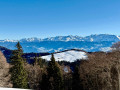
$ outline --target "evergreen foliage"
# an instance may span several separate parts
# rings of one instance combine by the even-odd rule
[[[83,90],[80,84],[80,77],[79,68],[80,67],[76,66],[72,77],[73,79],[72,90]]]
[[[55,60],[53,53],[51,59],[52,60],[48,63],[47,72],[47,78],[45,74],[43,77],[43,81],[42,79],[43,82],[42,86],[43,84],[43,88],[45,85],[44,80],[45,80],[48,87],[46,90],[62,90],[63,88],[63,81],[61,72],[58,64]],[[44,90],[45,90],[45,89],[44,88]]]
[[[19,41],[16,45],[17,50],[20,56],[24,55],[23,54],[23,50],[21,44],[20,46],[20,42]]]
[[[11,58],[12,63],[11,61],[11,64],[14,66],[10,69],[12,84],[13,82],[13,88],[28,88],[27,75],[27,74],[24,68],[24,59],[22,57],[23,51],[21,46],[19,42],[18,42],[16,46],[17,48],[17,49],[13,51]]]
[[[38,63],[37,55],[36,53],[34,60],[34,65],[37,65]]]
[[[40,68],[43,68],[44,64],[44,60],[42,60],[41,56],[39,56],[38,62],[38,66],[39,64]]]
[[[41,69],[42,68],[48,65],[47,64],[47,63],[45,59],[42,59],[40,55],[39,56],[38,58],[36,53],[36,56],[35,56],[33,65],[39,65]]]
[[[42,81],[40,82],[40,86],[41,90],[49,90],[48,85],[49,85],[48,78],[46,73],[45,72],[42,76]]]

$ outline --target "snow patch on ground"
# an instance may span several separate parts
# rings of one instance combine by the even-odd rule
[[[41,47],[36,49],[38,50],[36,51],[41,52],[48,52],[54,50],[52,49],[47,49],[43,47]]]
[[[92,38],[89,40],[92,42],[95,40]]]
[[[0,90],[33,90],[31,89],[26,89],[14,88],[4,88],[0,87]]]
[[[99,51],[107,52],[112,50],[112,48],[110,47],[104,47],[99,49],[101,50]]]
[[[77,51],[71,50],[72,51],[68,51],[54,54],[55,60],[58,61],[66,61],[73,62],[77,60],[78,59],[87,59],[87,54],[86,53],[81,51]],[[48,60],[49,61],[51,57],[51,55],[46,55],[48,56],[42,56],[42,58]]]
[[[120,36],[118,36],[117,37],[120,41]]]

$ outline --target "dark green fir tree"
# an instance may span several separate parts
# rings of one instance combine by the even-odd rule
[[[55,60],[53,53],[51,59],[51,60],[48,64],[47,72],[48,74],[48,89],[51,90],[63,90],[63,81],[61,72],[58,64]]]
[[[16,46],[17,48],[18,49],[14,50],[11,56],[11,62],[12,66],[10,70],[12,83],[13,83],[13,88],[24,88],[24,89],[28,88],[27,74],[24,68],[24,59],[22,57],[23,51],[21,46],[19,42],[18,42]]]
[[[79,68],[80,67],[76,66],[72,76],[73,79],[71,80],[73,80],[72,85],[72,90],[83,90],[80,83],[81,83],[80,77]]]
[[[37,52],[35,55],[34,61],[34,65],[37,65],[38,63]]]
[[[44,63],[40,55],[39,54],[38,62],[38,66],[39,64],[40,68],[43,68],[43,65]]]
[[[47,71],[46,74],[43,74],[41,85],[41,90],[63,90],[63,81],[61,72],[58,64],[55,60],[54,56],[52,53],[51,62],[50,60],[47,67]]]

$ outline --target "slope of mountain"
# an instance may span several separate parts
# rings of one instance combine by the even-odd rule
[[[103,34],[94,34],[96,35],[85,36],[87,37],[73,36],[72,35],[66,36],[60,36],[45,38],[46,39],[34,38],[22,39],[19,41],[24,42],[34,42],[47,41],[92,41],[96,42],[105,41],[119,41],[120,39],[120,37],[115,35]]]
[[[66,51],[57,53],[54,53],[55,60],[58,61],[66,61],[73,62],[77,60],[86,59],[87,59],[87,53],[83,51],[70,50]],[[51,57],[51,55],[45,55],[47,56],[42,56],[42,58],[49,61]]]
[[[42,41],[42,39],[34,37],[35,38],[25,38],[20,40],[20,42],[38,42]]]
[[[120,37],[115,35],[103,34],[96,35],[98,34],[94,35],[91,35],[84,38],[84,41],[91,41],[92,38],[92,41],[96,42],[105,41],[115,41],[115,42],[120,40]]]
[[[96,35],[85,36],[87,37],[75,36],[71,35],[65,36],[60,36],[45,38],[43,39],[34,37],[32,38],[26,38],[19,40],[11,40],[7,39],[3,40],[0,40],[0,42],[19,42],[17,41],[24,42],[33,42],[48,41],[92,41],[96,42],[105,41],[120,41],[120,36],[115,35],[103,34],[94,34]]]
[[[96,42],[105,41],[119,41],[120,39],[120,37],[115,35],[103,34],[99,34],[97,35],[96,33],[95,35],[85,36],[87,37],[73,36],[72,35],[66,36],[62,36],[52,37],[44,39],[42,40],[45,41],[92,41]]]
[[[8,63],[9,61],[10,55],[12,54],[12,50],[8,49],[4,47],[0,46],[0,51],[3,53],[7,60]]]
[[[75,48],[83,50],[90,52],[99,51],[107,51],[111,49],[110,47],[111,47],[113,43],[120,41],[120,37],[115,35],[103,34],[94,34],[96,35],[85,36],[87,37],[73,36],[72,35],[66,36],[59,36],[42,39],[38,38],[29,38],[18,40],[0,40],[0,46],[3,46],[9,49],[15,49],[15,45],[19,40],[24,50],[24,52],[51,52],[49,53],[54,52],[65,50],[68,49],[73,49]]]
[[[83,37],[78,36],[74,36],[71,35],[67,36],[59,36],[47,38],[43,39],[43,41],[82,41],[83,39]]]

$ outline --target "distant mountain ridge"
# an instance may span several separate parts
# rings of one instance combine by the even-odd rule
[[[38,38],[27,38],[19,40],[10,40],[8,39],[4,40],[0,40],[0,46],[2,46],[12,50],[16,49],[15,48],[16,43],[19,41],[21,44],[25,53],[35,52],[39,53],[37,52],[49,52],[49,53],[53,52],[57,52],[70,49],[79,49],[84,50],[88,52],[103,51],[107,51],[111,50],[110,46],[111,47],[113,43],[120,41],[120,36],[115,35],[103,34],[94,34],[96,35],[85,36],[87,37],[75,36],[70,35],[66,36],[59,36],[46,38],[42,39]]]
[[[24,38],[20,40],[10,40],[8,39],[4,40],[0,40],[0,42],[19,42],[17,41],[24,42],[33,42],[48,41],[89,41],[94,42],[109,41],[116,41],[114,42],[119,41],[120,41],[120,36],[107,34],[96,34],[88,36],[84,37],[79,36],[75,35],[77,36],[70,35],[66,36],[60,36],[45,38],[43,39],[34,37],[32,38]]]
[[[85,36],[87,37],[75,36],[70,35],[68,36],[60,36],[52,37],[44,39],[42,40],[45,41],[93,41],[91,42],[95,41],[93,42],[107,41],[119,41],[120,40],[120,36],[115,35],[103,34],[94,34],[96,35]]]

